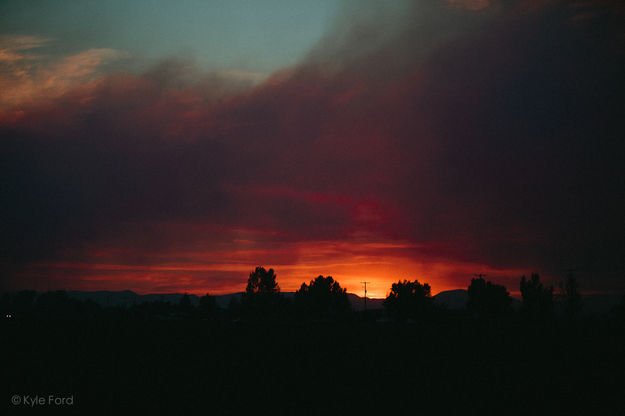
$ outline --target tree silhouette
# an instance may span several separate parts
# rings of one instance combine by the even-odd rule
[[[27,290],[23,290],[15,293],[4,293],[2,297],[2,304],[3,314],[9,314],[14,318],[21,318],[32,317],[35,301],[37,295],[35,291]]]
[[[572,274],[569,274],[564,281],[559,283],[560,291],[558,298],[562,304],[565,316],[569,319],[573,319],[580,313],[583,306],[582,296],[579,291],[579,284]]]
[[[282,305],[283,307],[284,299],[280,293],[280,288],[276,280],[276,275],[273,269],[266,270],[259,265],[249,276],[246,289],[241,298],[241,305],[243,312],[252,315],[265,315],[277,312]]]
[[[186,292],[182,297],[179,302],[179,305],[182,310],[189,310],[191,307],[191,303],[190,298]]]
[[[493,317],[504,314],[510,311],[510,306],[512,300],[505,286],[494,284],[480,277],[472,279],[468,291],[468,308],[481,317]]]
[[[621,300],[617,306],[613,308],[612,312],[613,314],[619,322],[625,323],[625,295],[623,295],[621,299]]]
[[[218,312],[218,307],[214,296],[209,295],[209,293],[207,293],[199,298],[199,312],[201,317],[206,318],[212,318],[216,316]]]
[[[247,284],[245,293],[246,295],[257,294],[277,293],[281,291],[276,280],[276,276],[273,269],[265,270],[262,266],[257,266],[254,272],[250,273]]]
[[[131,309],[132,315],[138,318],[148,320],[155,319],[169,319],[175,312],[177,305],[176,305],[160,300],[142,303],[132,306]]]
[[[39,316],[46,319],[73,319],[79,317],[81,314],[82,303],[75,299],[70,298],[65,291],[60,290],[58,291],[49,291],[41,294],[36,298],[35,305]]]
[[[241,303],[237,297],[237,295],[232,295],[230,298],[227,308],[227,312],[228,316],[232,319],[238,318],[240,314],[241,310]]]
[[[522,276],[520,284],[520,289],[522,296],[522,306],[521,310],[523,315],[530,320],[544,320],[553,317],[553,287],[544,288],[537,273],[532,273],[530,281],[523,276]]]
[[[330,276],[325,277],[321,275],[310,281],[309,285],[302,283],[300,289],[295,292],[295,307],[302,313],[318,317],[325,316],[334,315],[346,312],[350,307],[349,301],[346,293],[346,289],[340,287],[340,284]]]
[[[426,283],[422,284],[415,280],[414,282],[405,280],[392,284],[391,292],[384,302],[384,307],[390,317],[403,322],[407,319],[418,320],[431,306],[432,302],[430,285]]]

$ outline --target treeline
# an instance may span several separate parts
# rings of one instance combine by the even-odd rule
[[[577,280],[570,274],[559,286],[560,290],[555,294],[553,286],[544,286],[538,274],[520,278],[519,286],[522,298],[520,310],[515,311],[512,306],[513,301],[506,287],[485,280],[482,276],[472,279],[467,291],[468,299],[465,311],[451,311],[435,303],[428,283],[404,280],[393,283],[389,294],[383,303],[384,311],[355,312],[348,299],[346,289],[330,276],[319,276],[307,283],[303,283],[290,300],[281,293],[274,270],[257,267],[249,276],[246,288],[240,299],[233,295],[228,306],[225,310],[218,306],[215,297],[209,294],[199,297],[199,306],[193,306],[188,295],[184,295],[177,304],[163,301],[146,302],[130,306],[103,307],[92,300],[83,301],[72,298],[64,291],[54,291],[38,294],[34,291],[22,291],[3,294],[0,298],[0,309],[5,319],[156,319],[164,320],[193,319],[238,321],[271,320],[313,320],[322,321],[364,319],[403,322],[422,322],[435,320],[454,314],[478,320],[489,320],[516,317],[533,322],[554,320],[555,316],[555,306],[559,303],[564,319],[571,320],[578,319],[583,303]],[[613,317],[625,321],[625,295],[619,306],[613,310]]]

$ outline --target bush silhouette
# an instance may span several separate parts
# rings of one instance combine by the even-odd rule
[[[402,321],[409,319],[417,320],[422,317],[432,307],[431,289],[428,283],[422,284],[415,280],[414,282],[405,280],[392,284],[391,292],[384,302],[384,307],[389,316],[397,320]]]
[[[493,317],[505,314],[509,312],[512,299],[504,286],[491,283],[482,278],[473,278],[468,289],[468,301],[467,305],[470,310],[481,317]]]
[[[295,306],[300,313],[311,316],[319,317],[330,316],[343,313],[349,310],[350,306],[345,289],[340,287],[342,286],[330,276],[325,277],[321,275],[310,281],[309,285],[302,283],[300,289],[295,292]]]
[[[525,276],[521,276],[520,289],[522,296],[522,303],[521,312],[527,319],[535,321],[548,319],[553,317],[553,287],[544,288],[540,280],[539,274],[533,273],[528,281]]]

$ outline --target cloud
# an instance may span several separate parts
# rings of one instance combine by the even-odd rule
[[[128,53],[107,48],[91,49],[72,55],[60,57],[55,57],[42,54],[33,54],[32,51],[40,49],[48,45],[53,40],[30,36],[14,37],[5,37],[0,40],[0,88],[3,93],[0,99],[0,112],[4,111],[17,110],[25,105],[29,105],[36,101],[49,100],[61,96],[71,90],[96,80],[101,75],[100,71],[105,64],[129,57]]]
[[[268,78],[268,74],[246,71],[232,69],[228,70],[219,72],[219,76],[220,75],[226,78],[240,81],[244,81],[249,82],[254,85],[260,84]]]
[[[128,53],[107,48],[101,48],[99,49],[90,49],[80,53],[66,57],[60,62],[56,66],[53,71],[53,75],[59,76],[61,73],[63,78],[73,79],[82,78],[91,75],[102,65],[108,62],[129,57]],[[53,79],[50,83],[54,83]]]
[[[44,46],[49,43],[52,39],[35,36],[0,36],[0,61],[12,61],[26,59],[30,57],[23,52]]]
[[[622,20],[599,12],[594,19],[570,20],[578,11],[565,1],[528,11],[526,2],[508,2],[488,13],[460,13],[443,3],[420,2],[375,18],[374,12],[338,25],[334,44],[332,32],[298,65],[275,74],[251,88],[248,82],[195,70],[184,62],[167,61],[140,75],[116,74],[70,88],[52,101],[23,107],[21,117],[5,121],[0,129],[3,205],[2,256],[13,288],[49,280],[86,288],[114,286],[146,289],[194,283],[198,290],[230,290],[246,279],[243,270],[259,264],[276,267],[283,288],[295,287],[319,274],[330,274],[355,291],[361,275],[377,281],[381,287],[401,277],[430,282],[435,290],[465,286],[473,273],[483,272],[512,289],[520,272],[540,271],[555,279],[565,269],[576,267],[586,290],[623,290],[625,211],[622,110],[624,57],[621,46]],[[114,55],[98,52],[64,61],[68,73],[87,78]],[[93,264],[92,272],[70,265]],[[603,3],[589,11],[605,11]],[[41,264],[67,265],[46,269]]]

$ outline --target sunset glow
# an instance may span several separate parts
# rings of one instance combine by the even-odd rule
[[[257,265],[275,269],[282,291],[292,291],[319,275],[332,275],[347,291],[361,295],[366,280],[370,297],[384,298],[393,282],[406,279],[430,283],[433,293],[467,286],[477,272],[516,293],[520,275],[539,271],[545,282],[556,284],[568,269],[575,269],[585,292],[625,290],[625,216],[622,65],[625,38],[618,22],[625,14],[620,2],[526,1],[454,1],[343,2],[336,0],[313,2],[209,2],[198,8],[161,2],[153,14],[145,16],[137,6],[115,1],[90,8],[72,0],[71,14],[8,1],[0,9],[0,131],[2,191],[0,257],[5,289],[132,290],[141,293],[181,292],[223,294],[243,291],[248,275]]]

